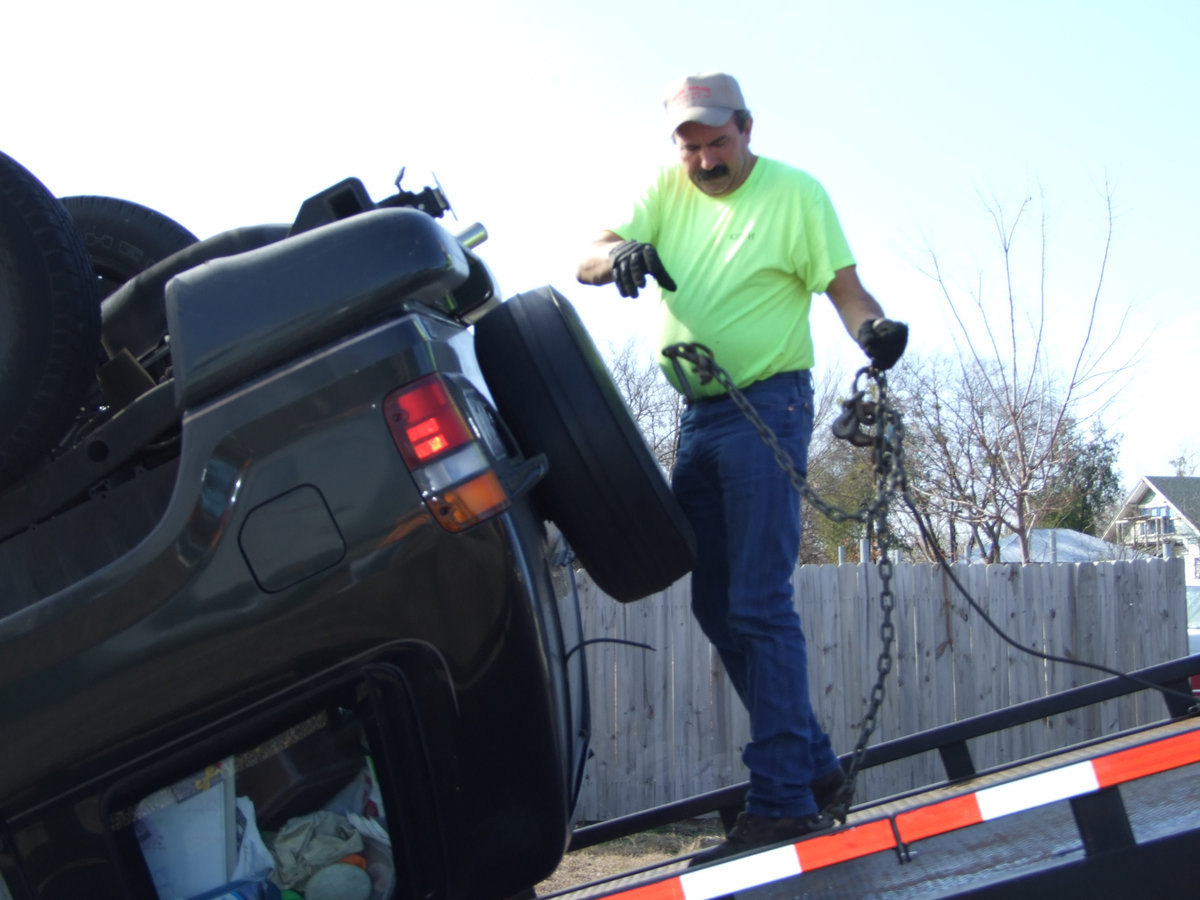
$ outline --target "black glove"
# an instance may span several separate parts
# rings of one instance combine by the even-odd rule
[[[857,332],[857,340],[876,370],[883,371],[889,369],[900,359],[906,347],[908,336],[908,328],[906,324],[885,318],[864,321]]]
[[[676,285],[663,266],[653,245],[634,241],[625,241],[615,246],[609,253],[614,280],[622,297],[637,297],[640,289],[645,287],[647,275],[652,275],[665,290],[676,291]]]

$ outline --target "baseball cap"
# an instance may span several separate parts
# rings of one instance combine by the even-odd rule
[[[737,81],[728,74],[716,72],[706,74],[686,76],[671,83],[666,90],[663,102],[671,135],[684,123],[694,121],[713,127],[724,125],[732,116],[735,111],[747,108]]]

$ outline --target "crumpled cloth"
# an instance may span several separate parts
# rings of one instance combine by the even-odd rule
[[[276,868],[272,879],[282,889],[301,889],[315,872],[351,854],[360,852],[364,846],[361,836],[344,816],[326,811],[319,811],[290,819],[272,839],[270,847],[276,862]]]

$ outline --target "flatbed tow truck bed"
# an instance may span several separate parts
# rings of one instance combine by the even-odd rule
[[[854,808],[843,825],[799,841],[688,869],[688,857],[553,895],[561,900],[677,900],[821,898],[870,898],[1019,897],[1023,898],[1200,897],[1200,789],[1200,718],[1187,713],[1187,676],[1200,670],[1200,656],[1140,671],[1136,676],[1177,691],[1166,696],[1169,720],[984,773],[971,773],[967,740],[986,733],[1138,690],[1125,679],[1115,678],[870,748],[868,766],[937,748],[950,776],[948,784]],[[744,785],[707,797],[724,807],[744,793]],[[577,841],[577,845],[610,839],[611,825]],[[673,805],[676,813],[694,814],[701,797]],[[660,824],[666,811],[639,821]]]

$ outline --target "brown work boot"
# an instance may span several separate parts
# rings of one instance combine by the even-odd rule
[[[811,783],[810,787],[819,813],[826,813],[837,800],[839,792],[845,783],[845,775],[839,764],[839,767],[817,778]]]
[[[708,863],[765,846],[792,841],[811,834],[828,829],[832,826],[832,820],[823,815],[799,817],[776,818],[741,812],[732,828],[723,842],[694,856],[689,863],[689,867]]]

